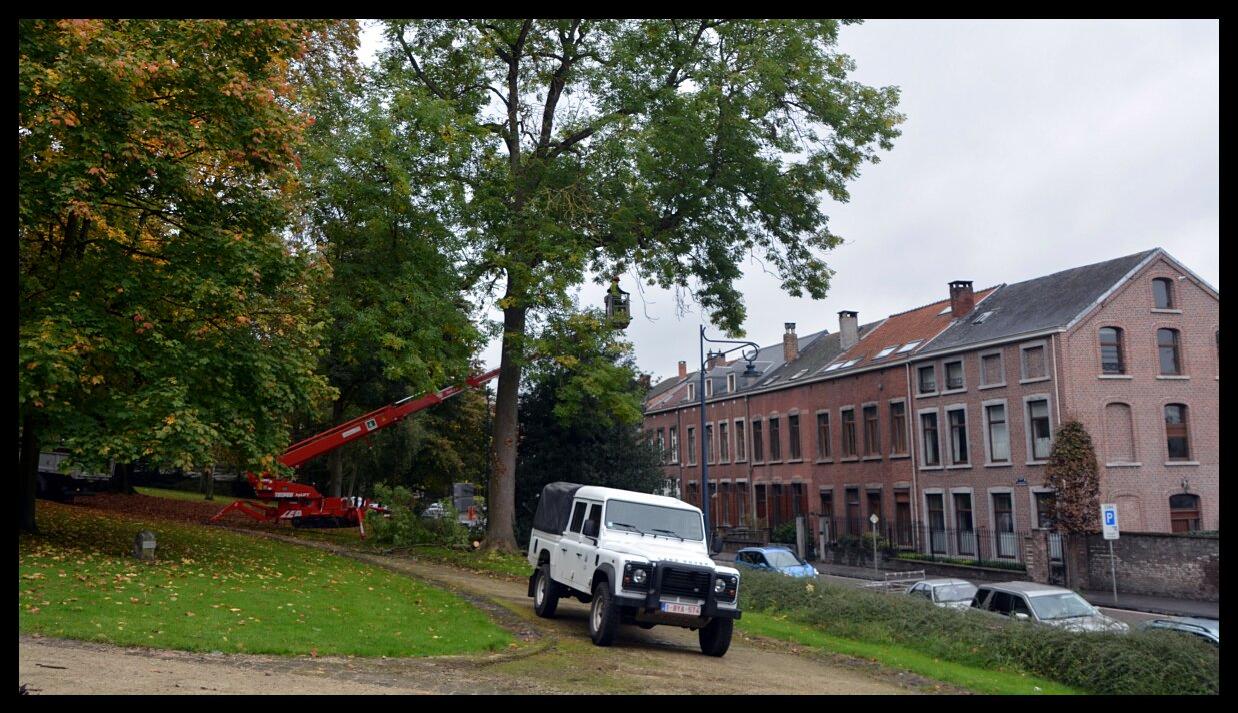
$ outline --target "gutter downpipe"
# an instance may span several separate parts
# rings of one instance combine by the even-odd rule
[[[918,522],[918,507],[921,494],[918,488],[918,484],[916,460],[916,450],[914,439],[913,417],[915,412],[912,393],[910,375],[910,359],[905,364],[905,373],[908,404],[906,424],[905,428],[909,431],[906,435],[910,457],[909,462],[911,468],[912,482],[912,500],[911,504],[913,523]],[[919,544],[918,540],[919,528],[913,526],[913,546],[919,553]]]

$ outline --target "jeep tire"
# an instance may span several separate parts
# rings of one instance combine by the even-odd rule
[[[589,618],[589,633],[594,644],[598,646],[608,646],[614,641],[619,624],[620,612],[611,594],[609,582],[604,579],[596,584],[593,591],[591,608]]]
[[[709,624],[699,630],[698,634],[701,650],[706,655],[720,657],[726,653],[730,645],[733,631],[733,620],[728,618],[722,618],[714,617]]]
[[[559,601],[559,591],[555,582],[551,579],[548,564],[541,564],[536,571],[536,578],[534,584],[534,608],[537,615],[543,618],[553,618]]]

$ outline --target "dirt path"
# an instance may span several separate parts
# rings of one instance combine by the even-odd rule
[[[476,574],[407,557],[359,553],[329,544],[297,541],[430,581],[452,590],[481,607],[524,642],[520,653],[479,657],[447,657],[412,659],[321,658],[204,654],[137,649],[25,636],[20,637],[20,681],[38,693],[530,693],[893,694],[934,690],[933,682],[843,657],[818,657],[786,645],[737,636],[726,656],[716,660],[700,654],[695,632],[671,627],[621,627],[617,641],[609,648],[594,647],[587,637],[587,605],[563,599],[554,620],[534,617],[525,582]]]

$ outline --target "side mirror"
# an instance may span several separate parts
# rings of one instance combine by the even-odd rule
[[[1017,619],[1024,620],[1030,619],[1029,618],[1028,614],[1020,612],[1015,612],[1013,616]]]
[[[722,540],[720,536],[716,535],[711,538],[709,552],[711,556],[720,553],[722,550]]]
[[[589,520],[584,523],[582,534],[586,537],[597,538],[599,529],[599,525],[597,521],[593,520]]]

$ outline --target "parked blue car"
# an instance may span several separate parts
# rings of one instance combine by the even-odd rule
[[[817,577],[818,573],[813,566],[801,560],[789,548],[777,546],[743,548],[738,551],[736,557],[736,566],[753,569],[772,570],[793,577]]]

